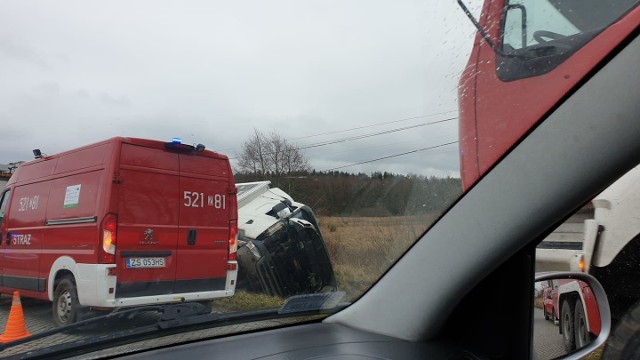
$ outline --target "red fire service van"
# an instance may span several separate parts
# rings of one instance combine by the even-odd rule
[[[167,142],[118,137],[52,156],[42,156],[35,150],[36,160],[20,165],[0,195],[0,292],[9,293],[18,289],[23,296],[53,301],[53,317],[56,324],[63,325],[76,321],[84,310],[90,307],[100,309],[188,301],[202,301],[234,295],[237,272],[236,252],[237,228],[237,206],[236,189],[228,157],[204,149],[204,145],[190,146],[177,141]]]

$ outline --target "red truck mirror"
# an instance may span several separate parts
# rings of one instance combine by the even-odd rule
[[[611,329],[611,315],[608,301],[604,290],[598,281],[590,275],[584,273],[564,272],[546,272],[536,274],[535,278],[533,320],[533,351],[535,359],[552,359],[559,358],[574,359],[581,358],[596,350],[606,342]],[[558,285],[551,288],[549,279]]]

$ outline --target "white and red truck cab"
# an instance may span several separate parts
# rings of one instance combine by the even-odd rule
[[[237,272],[236,250],[237,232],[237,207],[236,188],[228,158],[220,154],[176,141],[166,142],[118,137],[51,156],[42,156],[18,167],[0,195],[0,292],[9,293],[18,289],[23,296],[53,301],[53,319],[59,326],[75,321],[82,310],[88,307],[111,308],[185,301],[202,301],[234,295]]]
[[[640,0],[583,1],[547,0],[485,0],[477,22],[460,0],[463,8],[478,29],[471,55],[459,83],[459,129],[461,174],[464,191],[468,190],[515,145],[523,135],[537,126],[537,122],[553,110],[592,76],[593,70],[602,66],[637,36],[640,24]],[[640,318],[636,315],[640,308],[640,288],[636,283],[640,272],[640,208],[638,200],[640,196],[640,168],[636,168],[612,185],[542,241],[536,250],[536,271],[574,270],[588,272],[598,279],[606,291],[614,323],[625,322],[616,336],[631,347],[630,353],[639,353],[640,342],[629,340],[640,336]],[[563,284],[564,297],[558,288],[558,302],[555,307],[568,351],[599,330],[599,325],[587,323],[580,325],[580,314],[591,320],[597,317],[588,315],[591,308],[597,310],[582,283],[574,280],[572,284]],[[615,118],[610,113],[603,121]],[[546,211],[540,207],[531,211]],[[553,186],[553,178],[548,183]]]

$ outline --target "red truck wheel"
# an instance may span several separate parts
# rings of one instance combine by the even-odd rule
[[[571,304],[567,301],[563,301],[561,308],[560,315],[560,319],[561,323],[564,346],[566,351],[569,352],[573,351],[575,348],[574,318],[574,315],[571,308]]]
[[[580,299],[577,299],[575,305],[574,318],[575,342],[576,348],[580,349],[580,348],[584,347],[590,343],[590,336],[587,327],[586,319],[584,310],[582,302]]]

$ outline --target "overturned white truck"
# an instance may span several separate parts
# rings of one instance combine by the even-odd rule
[[[271,188],[269,181],[236,184],[238,201],[238,249],[237,253],[239,268],[237,289],[242,289],[285,297],[292,295],[336,290],[336,282],[326,245],[321,234],[316,218],[311,208],[301,203],[296,202],[286,193],[278,188]]]

